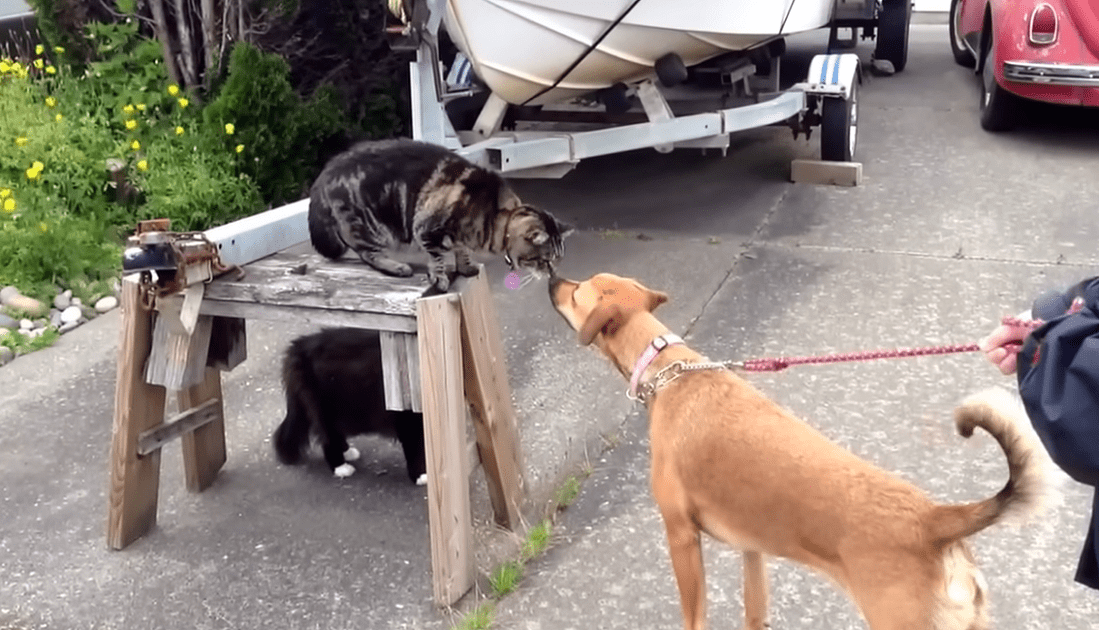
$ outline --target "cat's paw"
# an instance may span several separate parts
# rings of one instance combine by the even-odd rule
[[[445,293],[449,290],[450,284],[450,278],[445,274],[429,278],[431,285],[428,290],[434,292],[432,294],[436,295]]]
[[[344,452],[343,456],[346,461],[350,461],[357,460],[360,456],[360,452],[356,448],[352,447],[348,447],[348,449]]]
[[[427,474],[423,473],[417,478],[415,482],[417,486],[425,486],[427,483]]]
[[[351,464],[345,463],[332,470],[335,477],[341,478],[345,478],[351,476],[356,470]]]

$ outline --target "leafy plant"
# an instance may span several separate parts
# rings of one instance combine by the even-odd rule
[[[215,99],[202,111],[205,122],[213,128],[223,131],[223,147],[235,151],[240,147],[238,167],[254,181],[267,203],[278,204],[299,199],[323,165],[322,150],[326,141],[341,131],[340,105],[333,90],[323,88],[316,91],[310,99],[304,101],[294,91],[289,82],[289,66],[277,55],[265,53],[248,43],[239,43],[232,51],[227,78]]]

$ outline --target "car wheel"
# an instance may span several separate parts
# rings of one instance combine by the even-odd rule
[[[878,19],[876,40],[875,59],[889,60],[897,73],[903,71],[907,62],[909,26],[912,9],[912,0],[883,0]]]
[[[857,141],[858,105],[858,80],[852,86],[850,95],[847,99],[831,97],[822,97],[821,128],[821,160],[848,162],[852,161],[855,154]]]
[[[1017,97],[1000,86],[995,77],[995,62],[994,55],[995,45],[994,38],[990,37],[984,51],[981,76],[980,124],[986,131],[1005,131],[1011,128],[1014,122]]]
[[[975,62],[975,58],[966,45],[963,39],[960,27],[961,11],[961,0],[952,0],[950,7],[949,30],[949,34],[952,54],[956,62],[963,66],[972,68]]]

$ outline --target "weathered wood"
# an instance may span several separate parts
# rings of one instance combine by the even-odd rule
[[[160,385],[172,390],[178,390],[201,382],[206,365],[212,322],[210,316],[199,316],[191,333],[187,331],[180,315],[184,302],[181,295],[158,299],[158,308],[153,331],[152,348],[145,365],[145,381],[151,384]]]
[[[422,394],[420,386],[417,335],[382,331],[380,337],[382,357],[383,380],[385,395],[385,409],[393,411],[411,410],[417,412],[422,412]]]
[[[458,297],[454,293],[422,299],[417,303],[420,369],[423,392],[423,406],[428,482],[428,499],[434,599],[438,605],[454,604],[474,583],[474,562],[468,474],[466,459],[466,407],[463,392],[460,310]]]
[[[226,451],[220,371],[214,368],[205,368],[205,376],[201,383],[178,392],[179,408],[184,409],[199,407],[210,401],[215,401],[216,419],[182,435],[182,447],[186,486],[190,492],[201,492],[213,483],[226,460]]]
[[[155,525],[158,499],[160,460],[159,451],[142,458],[137,455],[137,444],[140,433],[163,422],[164,414],[165,392],[163,387],[147,384],[143,378],[145,361],[149,353],[152,334],[152,313],[141,308],[141,287],[135,275],[123,277],[120,304],[122,309],[110,461],[110,478],[107,541],[110,548],[122,549],[146,533]]]
[[[213,316],[207,361],[207,366],[216,368],[222,371],[229,371],[233,369],[245,360],[247,356],[246,329],[246,320],[240,318]]]
[[[517,426],[498,320],[492,295],[482,267],[480,274],[463,287],[461,293],[463,370],[466,396],[469,403],[477,437],[479,452],[496,521],[500,526],[513,529],[518,526],[524,485]]]
[[[221,417],[220,408],[220,399],[211,399],[201,405],[182,412],[167,420],[159,426],[142,432],[138,441],[137,452],[139,456],[145,456],[160,449],[169,442],[187,433]]]
[[[248,265],[243,276],[232,273],[225,274],[207,286],[202,312],[209,314],[226,314],[209,311],[207,302],[234,302],[367,313],[415,318],[415,302],[428,286],[426,276],[419,274],[410,278],[396,278],[382,274],[355,259],[332,261],[313,253],[291,253],[283,252]]]
[[[306,323],[323,326],[346,327],[356,327],[382,331],[416,332],[415,317],[303,307],[266,305],[262,303],[232,302],[224,302],[206,299],[203,303],[201,312],[205,315],[297,323]]]
[[[824,185],[857,186],[862,182],[862,164],[857,162],[842,162],[818,160],[798,159],[792,161],[791,168],[791,181],[798,183],[803,183]]]

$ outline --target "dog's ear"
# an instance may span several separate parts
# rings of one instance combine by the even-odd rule
[[[600,304],[589,316],[579,332],[579,340],[582,346],[591,344],[597,334],[601,332],[605,334],[613,334],[621,324],[622,314],[621,307],[617,304]]]
[[[669,296],[665,293],[660,291],[650,290],[648,292],[648,308],[649,312],[653,312],[657,307],[665,303],[669,300]]]

